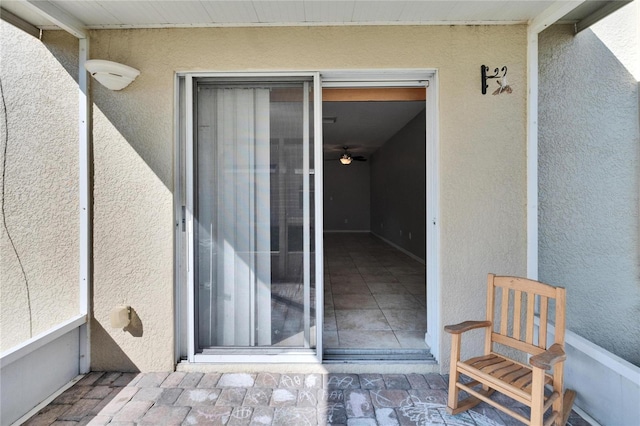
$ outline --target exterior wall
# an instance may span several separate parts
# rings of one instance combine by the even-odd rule
[[[525,172],[526,27],[522,26],[406,27],[337,27],[245,28],[91,31],[91,57],[121,62],[139,69],[142,73],[132,85],[120,92],[110,92],[97,84],[93,84],[95,165],[94,274],[93,369],[169,370],[173,368],[173,328],[172,169],[174,149],[174,72],[190,70],[217,70],[221,71],[410,68],[438,68],[440,79],[441,256],[441,315],[443,324],[484,317],[484,301],[487,272],[524,275],[526,271]],[[513,95],[483,96],[479,88],[479,65],[508,66]],[[139,319],[136,334],[108,328],[109,310],[117,303],[131,304]],[[442,367],[448,367],[449,336],[441,336]],[[472,347],[480,348],[480,338],[470,340]]]
[[[323,203],[324,209],[324,230],[329,231],[370,231],[370,169],[369,162],[360,162],[354,161],[348,166],[342,165],[336,160],[324,162],[323,176],[324,180],[324,199]]]
[[[640,81],[640,2],[635,1],[628,4],[616,12],[592,26],[591,29],[593,32],[627,70],[635,77],[636,81]]]
[[[0,54],[0,77],[6,107],[1,105],[0,122],[0,161],[3,165],[3,216],[0,227],[0,351],[4,351],[79,314],[78,253],[78,143],[77,40],[63,31],[47,32],[41,41],[0,20],[0,37],[2,50]]]
[[[540,243],[539,250],[540,280],[567,287],[567,328],[590,341],[640,367],[640,323],[636,320],[640,315],[640,289],[639,168],[640,151],[639,132],[638,78],[633,73],[595,33],[601,29],[585,30],[574,37],[571,26],[554,26],[540,34],[540,132],[539,149]],[[603,21],[606,33],[624,44],[636,37],[640,22],[637,1]],[[606,24],[611,19],[632,20],[632,25]],[[618,27],[627,30],[626,36],[616,37]]]
[[[425,141],[426,129],[426,117],[424,109],[395,135],[376,151],[371,158],[371,213],[372,231],[423,260],[426,258],[426,218],[426,145]]]

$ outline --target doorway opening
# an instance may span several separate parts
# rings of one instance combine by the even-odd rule
[[[325,360],[344,359],[404,359],[432,359],[424,339],[427,331],[426,288],[426,92],[424,87],[359,87],[355,88],[324,88],[323,93],[323,146],[324,312],[323,346]]]

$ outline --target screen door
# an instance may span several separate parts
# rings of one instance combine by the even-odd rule
[[[194,331],[194,350],[196,354],[237,353],[256,353],[273,354],[304,350],[315,352],[317,344],[316,313],[316,253],[315,152],[314,123],[320,116],[314,113],[314,76],[256,78],[194,78],[190,80],[193,127],[187,162],[192,170],[187,209],[190,213],[191,234]]]

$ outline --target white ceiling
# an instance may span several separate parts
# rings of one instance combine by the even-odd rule
[[[1,8],[42,29],[56,28],[52,16],[66,18],[84,28],[94,29],[107,28],[128,28],[267,25],[352,25],[375,24],[395,25],[404,24],[507,23],[525,23],[544,13],[548,8],[564,4],[573,4],[578,6],[564,18],[578,21],[603,8],[625,4],[629,0],[588,0],[584,2],[577,0],[443,0],[238,0],[137,0],[131,1],[109,0],[3,0]]]
[[[404,102],[323,102],[323,117],[336,117],[335,123],[327,123],[323,125],[323,149],[325,153],[335,153],[336,159],[342,151],[342,147],[347,146],[352,154],[368,156],[381,146],[401,129],[421,111],[425,108],[425,101],[408,101]]]

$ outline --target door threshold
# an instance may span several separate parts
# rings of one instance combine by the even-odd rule
[[[429,362],[436,363],[435,359],[428,349],[377,349],[355,348],[326,348],[323,354],[323,363],[330,362],[374,362],[389,361],[395,363],[402,363]]]
[[[182,372],[215,373],[232,373],[255,374],[263,372],[286,374],[300,373],[305,374],[424,374],[436,373],[440,375],[440,365],[434,360],[429,361],[409,360],[398,361],[390,360],[383,361],[377,360],[364,361],[360,360],[333,360],[320,363],[231,363],[224,364],[218,363],[205,363],[201,362],[193,363],[182,361],[176,365],[176,371]]]

